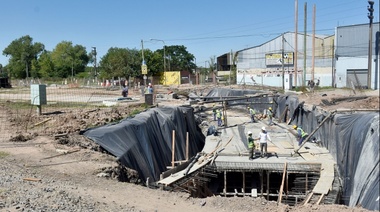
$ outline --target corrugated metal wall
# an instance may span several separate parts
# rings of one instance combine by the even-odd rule
[[[369,32],[369,24],[360,24],[362,25],[347,26],[341,27],[337,27],[336,32],[336,53],[337,57],[359,57],[368,56]],[[379,30],[379,23],[373,23],[373,44],[375,43],[376,34]],[[375,46],[376,45],[372,45],[373,49],[373,54],[375,54]]]

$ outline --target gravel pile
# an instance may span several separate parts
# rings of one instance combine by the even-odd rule
[[[5,160],[0,158],[0,211],[133,211],[138,211],[133,208],[120,208],[120,206],[96,202],[90,196],[86,197],[77,195],[77,188],[73,182],[59,181],[48,176],[44,176],[42,180],[32,177],[35,176],[42,176],[36,173],[38,170],[27,169],[23,167],[13,165]]]

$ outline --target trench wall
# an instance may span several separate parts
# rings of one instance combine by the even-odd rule
[[[337,164],[342,185],[342,202],[346,205],[353,207],[358,205],[371,210],[379,210],[379,195],[380,191],[379,178],[379,152],[380,148],[379,143],[379,113],[375,112],[363,112],[359,113],[338,113],[326,121],[321,127],[313,136],[323,146],[327,148],[334,158]],[[292,107],[291,115],[294,119],[291,124],[296,124],[302,127],[306,132],[310,133],[319,126],[319,124],[329,113],[321,110],[314,106],[307,106],[298,104],[299,107]],[[284,108],[284,104],[289,102],[280,99],[278,99],[279,106]],[[297,105],[297,102],[290,105]]]

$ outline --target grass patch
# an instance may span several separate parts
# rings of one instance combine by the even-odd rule
[[[9,157],[9,153],[7,152],[0,151],[0,159],[3,158],[7,157],[8,155]]]
[[[132,117],[142,112],[140,111],[142,110],[136,109],[134,109],[134,110],[130,112],[129,116]]]

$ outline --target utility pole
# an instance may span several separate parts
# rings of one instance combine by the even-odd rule
[[[295,0],[295,46],[294,63],[294,78],[295,84],[294,84],[297,89],[297,84],[298,66],[297,62],[298,58],[298,0]]]
[[[369,11],[368,15],[369,21],[369,41],[368,58],[368,80],[367,78],[368,89],[371,89],[371,85],[372,85],[371,81],[372,67],[372,26],[374,15],[373,17],[374,8],[373,10],[374,1],[370,0],[368,2],[368,4],[371,6],[367,6],[368,11]]]
[[[282,34],[282,60],[281,58],[282,62],[282,89],[285,90],[284,77],[284,62],[285,58],[284,51],[284,43],[285,41],[284,34]]]
[[[312,43],[312,67],[311,80],[315,81],[314,80],[315,68],[315,25],[316,11],[316,7],[314,3],[313,8],[313,35],[312,40],[313,38]]]
[[[230,63],[229,61],[230,66],[229,81],[230,89],[231,87],[231,75],[233,63],[233,53],[231,48],[230,59]]]
[[[199,85],[199,76],[197,71],[197,67],[196,58],[194,58],[195,62],[195,69],[196,81],[196,85]]]
[[[144,55],[144,54],[143,39],[142,41],[141,39],[142,53],[142,60],[141,71],[143,75],[144,82],[144,86],[146,87],[147,71],[147,66],[145,62]]]
[[[93,51],[92,49],[92,52],[94,56],[94,75],[96,82],[97,80],[96,81],[97,75],[97,54],[96,47],[92,47]]]
[[[307,53],[306,49],[307,41],[307,33],[306,35],[307,31],[307,2],[305,2],[304,7],[304,62],[303,60],[304,64],[303,73],[302,86],[305,86],[306,76],[306,61],[307,57],[306,59],[307,54],[305,53]]]

